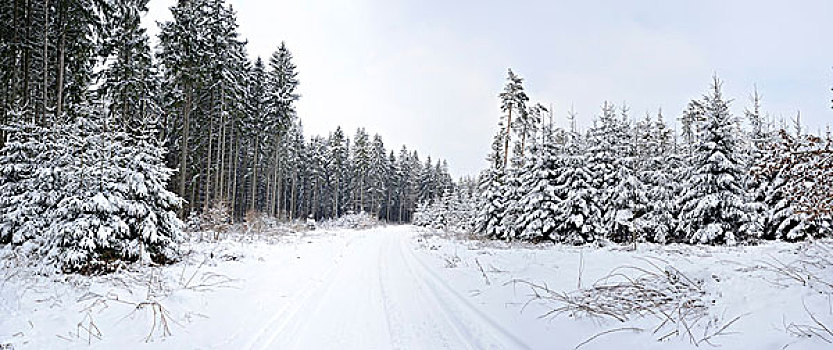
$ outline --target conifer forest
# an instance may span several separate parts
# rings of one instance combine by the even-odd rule
[[[833,341],[833,57],[830,45],[832,2],[718,1],[681,2],[629,1],[448,1],[306,0],[301,2],[229,0],[0,0],[0,350],[41,349],[696,349],[830,349]]]

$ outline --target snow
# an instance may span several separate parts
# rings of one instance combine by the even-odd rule
[[[232,349],[358,349],[381,348],[428,349],[535,349],[572,348],[597,335],[580,349],[680,349],[697,348],[686,335],[674,335],[659,343],[653,331],[661,323],[654,316],[633,316],[622,322],[603,317],[542,316],[559,305],[551,300],[534,298],[529,284],[546,285],[550,290],[568,293],[591,287],[615,270],[633,278],[640,275],[637,268],[652,269],[651,261],[664,271],[675,271],[701,285],[706,316],[690,328],[696,339],[739,316],[724,333],[709,340],[727,349],[826,349],[830,345],[819,337],[797,337],[790,333],[815,324],[810,315],[828,325],[833,324],[830,300],[833,271],[826,264],[833,241],[794,243],[771,242],[757,246],[713,247],[641,244],[635,250],[620,246],[573,246],[468,240],[411,226],[389,226],[362,230],[334,228],[292,233],[232,234],[217,242],[192,239],[182,247],[187,259],[171,266],[151,268],[136,265],[107,276],[86,277],[75,275],[41,276],[16,266],[16,257],[8,248],[0,252],[0,347],[9,344],[15,349],[65,348]],[[778,270],[802,272],[794,277]]]

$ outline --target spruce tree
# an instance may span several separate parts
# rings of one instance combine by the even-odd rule
[[[20,245],[37,237],[47,230],[50,224],[46,217],[50,209],[55,206],[60,197],[61,184],[53,168],[64,152],[64,145],[58,137],[57,124],[50,128],[40,127],[31,122],[15,123],[4,128],[9,139],[0,152],[0,243],[9,243]]]
[[[742,163],[741,144],[737,138],[735,122],[728,108],[728,102],[723,98],[720,80],[715,76],[711,92],[703,98],[704,118],[701,132],[693,150],[691,161],[693,169],[682,196],[679,201],[680,209],[680,230],[687,242],[696,243],[733,245],[755,237],[755,233],[752,229],[753,207],[748,203],[742,180],[748,175]]]
[[[677,172],[680,165],[680,160],[673,150],[673,141],[671,131],[664,121],[660,110],[655,121],[647,114],[639,129],[645,132],[639,136],[641,150],[638,155],[639,163],[637,175],[645,187],[647,203],[645,214],[637,222],[637,235],[651,242],[665,243],[674,240],[675,224],[674,214],[676,211],[674,205],[675,194],[678,190]]]
[[[112,3],[107,23],[108,35],[103,47],[106,67],[101,73],[103,80],[99,87],[98,93],[109,105],[108,112],[115,117],[112,123],[127,132],[136,133],[142,130],[142,125],[146,116],[158,113],[158,91],[159,85],[145,29],[141,27],[141,16],[147,12],[147,0],[117,0]]]
[[[553,219],[556,224],[551,237],[554,241],[572,244],[581,244],[593,242],[599,237],[596,227],[602,215],[601,211],[596,202],[598,190],[594,185],[593,170],[587,166],[586,152],[579,147],[580,142],[575,135],[568,140],[564,152],[557,157],[555,167],[558,175],[554,181],[554,193],[559,198]]]
[[[556,224],[555,220],[556,214],[556,208],[560,200],[555,191],[555,181],[559,170],[556,165],[558,152],[554,143],[546,143],[529,148],[529,157],[526,162],[521,180],[521,191],[522,195],[517,205],[521,210],[516,220],[515,226],[521,230],[519,238],[524,240],[537,241],[552,239]]]

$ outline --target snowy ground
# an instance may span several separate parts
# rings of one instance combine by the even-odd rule
[[[363,231],[337,230],[259,237],[234,236],[219,243],[189,243],[192,253],[183,263],[163,268],[120,273],[104,277],[38,278],[18,268],[1,267],[0,277],[0,349],[51,348],[292,349],[466,349],[572,349],[637,349],[710,347],[709,343],[729,349],[828,349],[833,338],[823,327],[833,325],[830,297],[833,268],[829,268],[830,243],[778,244],[734,248],[642,245],[634,252],[621,247],[581,248],[546,245],[533,246],[474,241],[436,235],[410,226],[391,226]],[[659,316],[629,317],[626,321],[569,310],[559,314],[539,317],[564,303],[533,284],[570,297],[580,287],[586,289],[615,270],[632,279],[657,271],[680,271],[674,273],[696,282],[698,293],[684,295],[694,299],[703,315],[684,324],[663,323]]]

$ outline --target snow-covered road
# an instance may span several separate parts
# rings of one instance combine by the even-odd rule
[[[526,349],[526,345],[442,280],[432,266],[415,253],[409,243],[413,234],[412,227],[390,227],[359,233],[340,253],[339,261],[296,293],[289,302],[255,333],[246,347],[256,349],[515,349]]]

